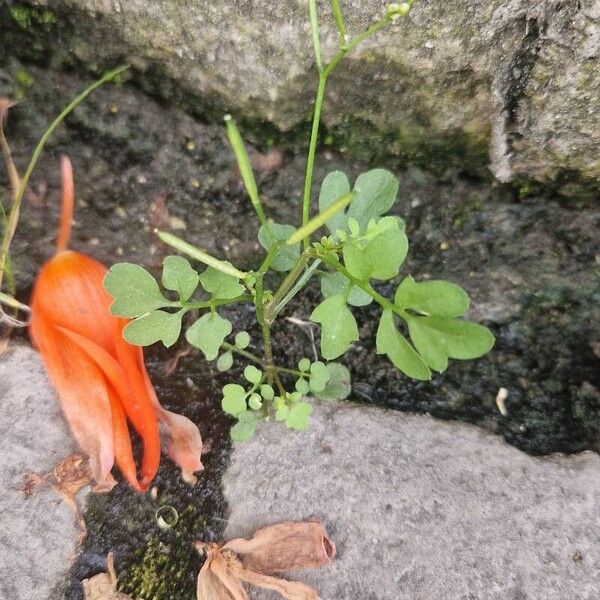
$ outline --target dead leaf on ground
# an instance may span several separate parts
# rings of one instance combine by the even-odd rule
[[[76,500],[76,496],[82,488],[92,483],[92,479],[88,459],[83,455],[74,453],[57,463],[51,472],[41,474],[33,472],[27,473],[24,478],[23,492],[26,498],[30,497],[41,488],[50,487],[62,497],[75,515],[83,537],[86,531],[85,523],[82,513]]]
[[[107,560],[107,573],[101,573],[82,581],[84,600],[132,600],[132,597],[124,593],[117,591],[117,580],[112,553],[109,553]]]
[[[299,522],[286,521],[258,530],[251,539],[236,538],[224,544],[197,542],[195,547],[207,557],[198,577],[197,600],[249,600],[249,596],[243,586],[243,582],[259,587],[276,591],[286,600],[318,600],[317,592],[311,587],[300,582],[288,581],[271,575],[277,573],[298,569],[323,566],[329,563],[335,554],[335,545],[328,536],[322,524],[315,519]]]

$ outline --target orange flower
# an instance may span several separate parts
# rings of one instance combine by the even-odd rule
[[[144,364],[142,349],[126,342],[121,334],[128,321],[110,315],[109,308],[112,300],[102,285],[107,268],[94,259],[66,249],[69,239],[73,208],[73,182],[71,162],[64,156],[60,161],[63,185],[61,226],[58,234],[56,255],[42,267],[35,282],[31,303],[32,315],[30,327],[31,338],[39,350],[49,376],[57,392],[64,412],[74,435],[83,451],[89,456],[96,491],[109,491],[115,484],[111,470],[115,462],[131,486],[138,491],[145,491],[157,472],[160,460],[159,420],[168,438],[167,452],[187,476],[203,468],[200,459],[202,444],[198,429],[185,417],[171,413],[160,406]],[[132,451],[128,421],[142,439],[143,455],[139,480]]]

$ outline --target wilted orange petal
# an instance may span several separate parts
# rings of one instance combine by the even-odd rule
[[[129,399],[124,399],[124,406],[128,416],[133,412],[138,415],[137,419],[129,417],[144,443],[144,453],[142,462],[140,483],[145,486],[151,482],[156,474],[160,463],[160,438],[155,400],[155,393],[151,383],[149,388],[146,382],[149,380],[143,360],[143,356],[141,348],[130,344],[123,339],[122,334],[126,321],[122,319],[114,319],[112,325],[113,337],[117,360],[127,375],[128,380],[133,396]],[[132,406],[129,409],[125,402],[131,402]]]
[[[61,332],[84,350],[90,359],[94,361],[104,374],[111,387],[117,395],[114,404],[118,404],[115,410],[123,410],[134,424],[139,420],[139,412],[137,408],[139,395],[131,387],[131,382],[135,379],[136,375],[126,371],[110,354],[92,341],[81,335],[66,328],[60,328]],[[158,463],[154,457],[157,453],[160,457],[160,448],[155,448],[152,444],[155,438],[150,437],[150,445],[147,444],[148,432],[152,427],[143,422],[140,428],[144,430],[141,434],[144,445],[144,459],[147,455],[152,457],[152,461],[146,461],[146,465],[150,462],[150,469],[158,469]],[[153,478],[155,472],[148,481],[141,480],[141,489],[147,489],[147,484]],[[152,417],[154,424],[154,428],[157,428],[157,415],[153,412]],[[143,394],[147,396],[147,391],[144,387]],[[130,442],[129,443],[129,453],[131,454]],[[136,480],[136,488],[140,487]],[[125,422],[125,430],[128,427]],[[121,450],[125,450],[122,445]],[[126,458],[123,453],[122,458]]]
[[[96,482],[95,491],[109,491],[116,483],[110,473],[114,460],[114,452],[112,414],[106,383],[100,370],[79,347],[54,328],[34,295],[32,306],[31,336],[39,350],[49,376],[58,394],[64,412],[71,429],[82,450],[89,456],[91,473]]]
[[[137,471],[133,455],[130,434],[125,413],[118,397],[114,391],[109,388],[109,396],[111,404],[115,459],[117,465],[121,472],[132,488],[139,492],[144,491],[137,480]]]
[[[167,438],[166,451],[168,455],[182,470],[182,477],[187,481],[191,481],[194,473],[204,469],[201,460],[203,442],[197,426],[185,416],[168,411],[161,406],[144,364],[142,348],[138,348],[138,362],[143,373],[147,391],[152,400],[158,415],[159,420]]]

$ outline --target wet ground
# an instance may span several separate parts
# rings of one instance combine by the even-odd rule
[[[378,315],[375,307],[357,310],[362,340],[351,349],[344,362],[353,369],[353,400],[475,423],[503,437],[509,443],[531,454],[597,450],[600,430],[600,243],[600,212],[596,198],[574,196],[569,200],[554,198],[530,187],[502,188],[451,170],[434,176],[423,170],[389,163],[402,180],[397,212],[406,220],[411,248],[404,271],[417,277],[443,277],[464,285],[473,300],[472,316],[493,328],[498,344],[489,356],[474,362],[453,362],[447,372],[426,383],[409,382],[373,351],[373,334]],[[235,171],[222,126],[196,121],[175,107],[161,104],[133,86],[109,86],[95,93],[54,136],[33,175],[13,253],[19,288],[25,299],[38,265],[51,254],[58,206],[58,155],[68,153],[73,160],[78,203],[71,246],[109,264],[124,260],[141,263],[156,272],[164,252],[151,232],[157,226],[172,228],[175,233],[244,268],[254,266],[261,253],[255,238],[255,219]],[[172,466],[162,466],[156,482],[157,496],[137,496],[119,485],[111,494],[93,497],[86,514],[89,532],[84,551],[73,570],[68,599],[81,598],[79,580],[102,570],[106,553],[112,549],[124,589],[154,600],[191,597],[199,560],[189,550],[191,540],[218,538],[227,514],[218,483],[228,456],[227,421],[219,409],[218,389],[231,375],[216,377],[198,355],[186,356],[172,375],[165,375],[165,362],[173,353],[150,351],[150,370],[164,404],[193,418],[212,447],[205,457],[206,470],[193,490],[181,482]],[[3,90],[20,88],[26,97],[12,112],[7,131],[17,163],[22,169],[44,127],[88,80],[69,74],[44,71],[12,61],[0,69]],[[259,186],[268,213],[278,222],[297,222],[304,160],[302,151],[271,149],[263,139],[255,154]],[[274,330],[274,342],[290,362],[311,353],[310,329],[283,320]],[[353,177],[367,167],[338,150],[321,148],[315,179],[319,183],[327,172],[340,167]],[[305,320],[319,295],[314,286],[283,315]],[[175,507],[180,517],[177,527],[165,530],[158,527],[155,514],[161,504]],[[508,388],[507,414],[502,416],[494,399],[500,387]],[[242,328],[250,328],[251,314],[243,307],[230,315]],[[1,170],[0,187],[7,183]]]

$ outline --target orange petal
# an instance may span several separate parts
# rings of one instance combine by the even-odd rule
[[[114,449],[112,419],[112,414],[107,386],[101,371],[80,348],[51,325],[47,316],[37,303],[33,301],[30,331],[34,342],[38,348],[50,379],[56,389],[64,412],[71,429],[81,448],[90,459],[90,468],[96,484],[95,491],[109,491],[116,483],[110,473],[114,460]]]
[[[153,387],[147,385],[148,378],[143,360],[141,348],[130,344],[123,339],[122,332],[127,321],[120,319],[115,319],[113,326],[116,356],[119,363],[127,374],[129,384],[132,390],[132,407],[125,406],[126,412],[135,411],[139,416],[137,421],[132,419],[132,423],[142,438],[144,445],[144,451],[140,483],[144,486],[150,483],[156,474],[160,463],[160,438],[156,407],[154,400],[156,395]]]
[[[169,457],[181,468],[183,479],[189,482],[194,482],[193,474],[204,469],[201,460],[202,449],[203,445],[201,435],[196,425],[186,417],[166,410],[160,405],[153,386],[144,364],[142,348],[138,348],[138,362],[143,373],[147,391],[153,402],[163,430],[167,438],[166,451]]]
[[[137,480],[137,471],[133,455],[130,435],[125,412],[118,397],[113,390],[109,388],[109,396],[111,404],[115,460],[120,470],[132,488],[140,492],[144,491]]]
[[[78,345],[99,367],[114,390],[116,394],[115,404],[119,405],[116,409],[125,413],[141,436],[144,446],[144,457],[146,466],[149,462],[155,470],[149,480],[138,483],[136,478],[136,488],[147,489],[147,484],[152,480],[157,469],[159,459],[155,460],[154,456],[160,456],[160,445],[154,446],[155,439],[159,441],[156,414],[152,413],[151,418],[154,424],[154,428],[140,418],[138,395],[131,387],[131,383],[137,377],[136,373],[127,372],[109,353],[93,342],[80,334],[61,327],[61,333]],[[149,438],[148,432],[156,428],[155,435]],[[145,460],[149,453],[152,457],[151,461]],[[147,395],[145,387],[142,394]]]

